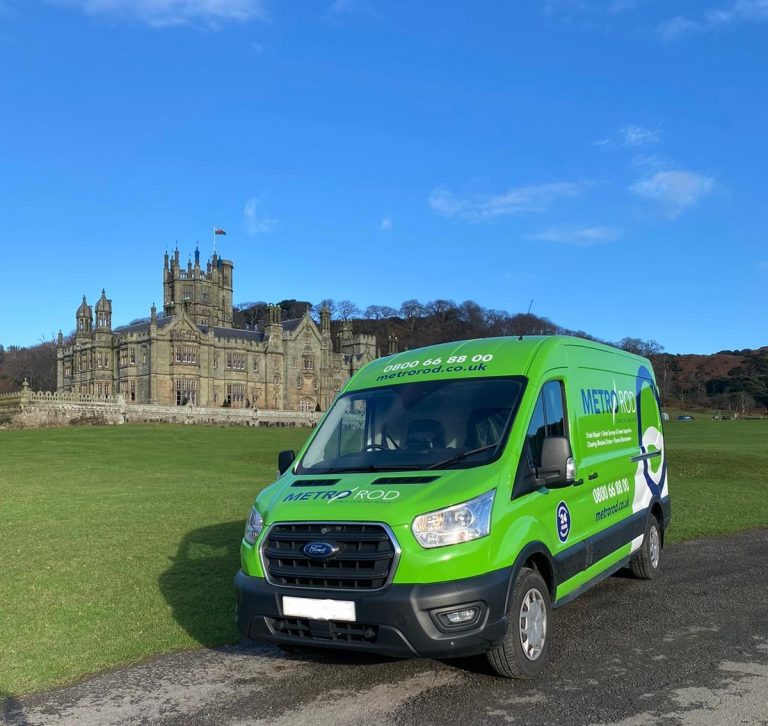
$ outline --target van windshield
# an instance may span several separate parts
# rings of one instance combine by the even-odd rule
[[[525,383],[523,377],[465,379],[407,383],[350,392],[336,400],[298,466],[297,473],[333,473],[351,471],[413,470],[472,467],[488,463],[496,457],[514,417]]]

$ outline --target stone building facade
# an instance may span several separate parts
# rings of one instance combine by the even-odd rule
[[[61,331],[58,336],[57,357],[58,391],[103,396],[122,394],[127,404],[187,405],[293,411],[325,410],[349,377],[378,354],[374,336],[353,334],[350,323],[343,324],[341,332],[333,341],[328,309],[321,310],[319,327],[307,312],[302,318],[282,320],[280,307],[269,306],[267,322],[260,331],[233,328],[233,263],[214,254],[204,267],[196,250],[194,264],[180,265],[178,248],[172,256],[165,254],[163,276],[163,315],[152,304],[149,319],[112,329],[112,304],[104,290],[93,309],[85,298],[77,309],[74,339],[66,344]]]

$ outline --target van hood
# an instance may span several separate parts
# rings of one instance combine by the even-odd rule
[[[315,476],[286,474],[259,494],[255,503],[267,524],[282,521],[364,521],[383,522],[393,526],[410,524],[415,516],[467,501],[497,487],[499,479],[499,468],[495,462],[486,466],[465,469],[404,472],[396,471]]]

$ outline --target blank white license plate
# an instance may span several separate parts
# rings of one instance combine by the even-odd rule
[[[318,620],[334,620],[352,622],[356,622],[356,615],[355,602],[326,599],[318,599],[283,596],[283,615],[287,617],[300,617]]]

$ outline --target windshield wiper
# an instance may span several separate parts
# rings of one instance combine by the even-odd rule
[[[444,467],[462,460],[467,457],[498,447],[498,442],[481,447],[459,453],[449,458],[426,467],[427,470],[435,469]]]

